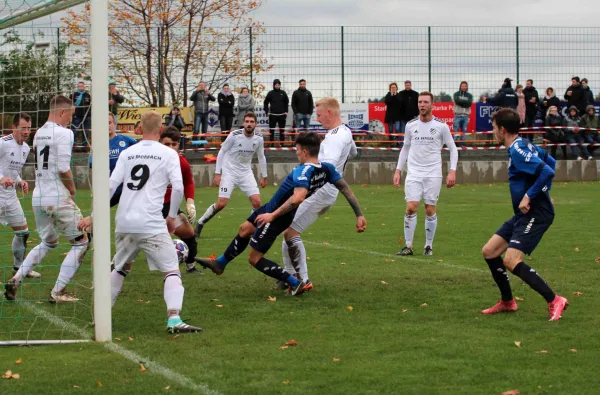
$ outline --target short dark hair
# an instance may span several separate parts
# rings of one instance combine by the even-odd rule
[[[495,122],[498,128],[504,127],[507,133],[514,134],[518,134],[520,126],[520,118],[519,113],[515,110],[511,108],[503,108],[494,113],[492,117],[492,122]]]
[[[229,85],[230,84],[227,83],[223,84],[223,87],[229,87]]]
[[[18,126],[20,122],[21,119],[27,121],[25,122],[30,122],[31,120],[31,116],[28,114],[24,112],[20,112],[22,113],[18,113],[13,117],[12,126]]]
[[[407,81],[404,81],[404,84],[410,83],[411,84],[413,83],[409,80],[405,80]]]
[[[255,113],[251,111],[249,111],[244,114],[244,118],[242,119],[249,118],[247,117],[253,118],[257,123],[257,117]]]
[[[579,83],[580,82],[580,78],[577,76],[573,76],[571,80],[575,80]]]
[[[532,86],[533,84],[533,80],[531,79],[527,79],[526,82],[531,82]]]
[[[243,90],[248,90],[249,93],[249,88],[247,87],[242,87],[240,91],[241,92],[245,91]]]
[[[83,81],[79,81],[78,84],[84,84],[85,86],[85,82]]]
[[[50,100],[50,110],[53,111],[57,109],[57,108],[61,108],[69,106],[73,106],[73,101],[69,98],[63,95],[57,95]]]
[[[427,91],[424,91],[419,93],[419,96],[429,96],[431,99],[432,104],[434,101],[434,96],[431,92]]]
[[[582,78],[581,80],[582,84],[583,82],[588,83],[588,82],[587,78]]]
[[[398,86],[396,82],[391,82],[393,83],[390,83],[388,88],[390,91],[392,86],[396,86],[397,90],[398,88]]]
[[[181,134],[179,130],[176,127],[172,126],[167,126],[163,131],[160,137],[161,142],[164,138],[168,138],[175,142],[179,142],[181,138]]]
[[[310,155],[316,157],[318,156],[320,150],[321,138],[317,133],[313,132],[303,132],[298,135],[295,142],[303,148],[307,149]]]
[[[306,82],[306,80],[305,79],[301,79],[300,78],[299,83]]]

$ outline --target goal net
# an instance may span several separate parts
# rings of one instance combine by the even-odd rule
[[[0,297],[0,345],[62,343],[96,340],[110,340],[110,306],[108,277],[110,260],[110,218],[108,204],[108,121],[105,116],[92,121],[91,113],[108,114],[108,93],[106,0],[90,0],[95,23],[88,35],[89,48],[73,47],[61,29],[65,10],[84,4],[82,0],[0,0],[0,110],[4,140],[0,148],[0,175],[20,164],[12,157],[20,152],[28,157],[20,172],[21,179],[29,184],[29,193],[25,193],[23,184],[15,184],[16,199],[0,201],[0,247],[2,292],[23,262],[37,263],[37,259],[26,258],[35,248],[46,253],[29,277],[23,278],[15,294]],[[90,104],[76,99],[76,113],[68,128],[74,131],[70,167],[77,192],[73,199],[84,217],[94,211],[103,221],[94,221],[94,237],[89,250],[79,264],[80,248],[72,247],[70,240],[75,237],[60,233],[61,223],[77,221],[76,211],[61,213],[61,198],[39,189],[43,206],[53,204],[56,209],[45,216],[60,236],[57,248],[50,248],[40,237],[53,233],[36,228],[32,195],[40,169],[52,171],[52,161],[48,164],[48,150],[39,144],[33,145],[35,133],[48,121],[50,100],[58,94],[74,99],[82,95],[74,95],[81,81],[85,90],[97,99]],[[31,135],[23,142],[31,148],[29,155],[17,150],[25,134],[23,124],[14,124],[15,115],[27,113],[31,119]],[[59,304],[50,292],[61,289],[66,275],[78,268],[62,293],[73,299]],[[89,169],[91,141],[94,141],[94,170]],[[24,237],[23,222],[19,204],[30,232],[28,238]],[[1,192],[9,193],[7,187],[0,185]],[[91,130],[98,130],[92,139]]]

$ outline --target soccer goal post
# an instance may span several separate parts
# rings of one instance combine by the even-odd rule
[[[90,177],[88,162],[90,144],[93,151],[93,165],[91,170],[91,192],[78,187],[74,200],[85,216],[94,213],[93,238],[90,244],[93,254],[88,253],[75,276],[67,286],[70,291],[74,290],[79,301],[72,303],[49,303],[48,297],[57,277],[62,262],[71,247],[68,240],[61,236],[58,247],[49,252],[37,267],[42,277],[23,280],[15,300],[8,300],[0,295],[0,345],[32,345],[97,341],[110,341],[112,332],[110,285],[111,235],[109,192],[108,103],[108,0],[0,0],[0,108],[3,136],[13,133],[13,116],[23,112],[31,114],[32,122],[31,136],[27,142],[31,148],[34,132],[47,121],[49,98],[59,94],[71,97],[79,81],[84,80],[93,99],[85,117],[92,117],[88,132],[82,131],[84,142],[78,148],[79,156],[73,153],[71,167],[76,185],[83,185]],[[85,49],[69,52],[70,41],[61,35],[62,22],[58,22],[67,10],[85,3],[90,5],[89,33],[85,41],[89,43]],[[31,197],[35,181],[32,152],[23,168],[22,179],[31,185],[28,197],[19,189],[17,194],[29,228],[30,236],[25,248],[25,257],[37,244],[42,244],[37,233]],[[13,237],[17,232],[6,220],[10,214],[0,208],[0,256],[3,272],[0,282],[4,292],[4,286],[13,274],[13,257],[17,263]],[[74,66],[71,60],[76,57],[86,60]]]

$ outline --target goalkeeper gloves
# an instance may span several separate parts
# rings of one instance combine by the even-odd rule
[[[187,215],[190,222],[191,223],[195,223],[196,217],[196,210],[194,202],[194,200],[190,198],[187,199],[186,207]]]

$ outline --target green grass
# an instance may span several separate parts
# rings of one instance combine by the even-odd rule
[[[244,255],[229,265],[225,275],[183,276],[186,289],[183,318],[206,329],[204,333],[168,337],[165,332],[165,311],[160,274],[150,272],[140,257],[113,310],[113,335],[116,343],[216,391],[227,394],[495,394],[516,388],[523,394],[587,394],[597,392],[600,384],[597,374],[599,317],[600,237],[598,230],[599,183],[555,184],[553,191],[557,213],[555,222],[529,261],[556,291],[570,299],[570,306],[560,322],[549,323],[545,301],[516,278],[511,276],[514,294],[522,299],[517,313],[483,317],[479,312],[500,298],[479,249],[511,214],[507,185],[462,185],[443,191],[438,210],[439,223],[432,258],[418,255],[407,261],[393,255],[401,248],[403,194],[389,186],[354,187],[370,224],[365,234],[355,234],[352,211],[342,199],[304,235],[309,257],[309,271],[316,288],[299,298],[289,298],[271,289],[274,281],[249,267]],[[97,344],[1,348],[0,368],[21,374],[21,380],[0,380],[0,392],[14,394],[49,393],[192,393],[189,389],[152,371],[140,372],[139,366]],[[248,201],[237,192],[228,207],[204,229],[199,248],[201,257],[222,252],[250,211]],[[31,336],[77,338],[63,332],[43,319],[9,318],[32,315],[32,310],[15,303],[1,302],[0,337],[24,338],[23,329],[38,329]],[[78,305],[52,307],[46,303],[34,305],[84,328],[91,319],[89,255],[72,288],[85,299]],[[64,250],[51,253],[42,271],[44,283],[23,288],[27,299],[44,301],[53,283]],[[216,197],[216,189],[198,189],[196,206],[200,214]],[[5,231],[0,239],[3,262],[9,262],[11,234]],[[416,246],[424,244],[423,214],[420,210]],[[268,256],[281,263],[279,242]],[[91,201],[82,195],[77,200],[86,213]],[[281,351],[279,347],[293,338],[299,345]],[[275,190],[270,187],[262,193],[265,201]],[[278,297],[276,302],[267,301],[268,296]]]

